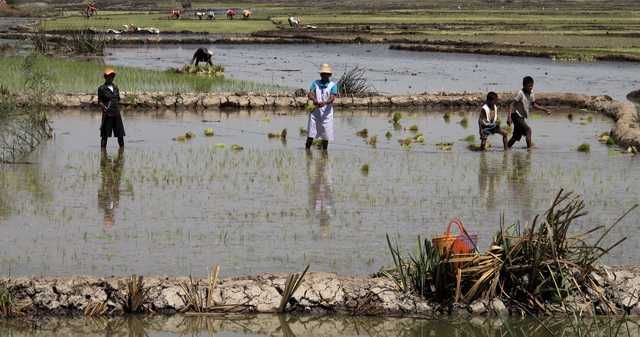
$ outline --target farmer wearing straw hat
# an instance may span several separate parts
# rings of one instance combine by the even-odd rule
[[[336,83],[332,82],[330,79],[332,75],[332,67],[328,64],[322,64],[320,70],[320,80],[315,80],[312,84],[307,98],[313,102],[313,111],[310,113],[308,121],[308,136],[305,147],[309,150],[315,138],[321,139],[322,143],[322,148],[325,152],[328,147],[328,143],[333,140],[333,104],[338,92]]]
[[[98,102],[102,110],[102,120],[100,128],[101,144],[101,148],[106,148],[107,144],[107,139],[112,136],[117,137],[119,146],[122,148],[124,145],[124,140],[125,132],[119,106],[120,97],[118,87],[113,83],[116,73],[112,68],[106,68],[103,73],[105,81],[103,85],[98,88]]]

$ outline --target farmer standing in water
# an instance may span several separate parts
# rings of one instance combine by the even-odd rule
[[[108,137],[117,137],[119,146],[124,148],[124,140],[125,132],[119,106],[120,97],[118,87],[113,83],[116,73],[113,69],[109,68],[104,70],[104,75],[105,83],[98,88],[98,102],[102,110],[102,120],[100,128],[101,144],[102,149],[106,149]]]
[[[308,151],[311,147],[315,138],[321,139],[323,151],[327,151],[329,141],[333,141],[333,104],[338,92],[336,84],[330,80],[332,73],[331,65],[326,64],[322,64],[320,70],[320,80],[315,80],[312,84],[307,98],[312,101],[314,108],[313,112],[310,113],[308,123],[308,137],[306,141],[305,147]]]

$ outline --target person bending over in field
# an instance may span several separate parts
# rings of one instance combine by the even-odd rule
[[[206,63],[212,66],[213,65],[212,60],[213,52],[209,50],[206,48],[198,48],[194,54],[190,64],[195,64],[197,67],[200,62]]]

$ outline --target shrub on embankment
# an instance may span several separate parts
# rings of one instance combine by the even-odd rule
[[[115,67],[118,74],[115,81],[122,91],[151,92],[219,92],[248,91],[261,92],[279,90],[284,89],[273,85],[258,84],[253,82],[220,78],[211,78],[193,75],[172,73],[167,71],[151,70],[128,67]],[[43,56],[29,56],[35,57],[34,68],[49,75],[53,92],[59,93],[80,93],[95,92],[98,86],[102,84],[102,71],[105,66],[96,62],[84,61],[76,61],[51,58]],[[0,84],[13,92],[20,92],[20,86],[26,81],[21,68],[25,58],[21,57],[0,58],[0,66],[3,70],[3,75],[0,79]]]

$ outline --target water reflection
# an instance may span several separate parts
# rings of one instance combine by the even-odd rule
[[[532,153],[529,151],[512,151],[511,166],[509,181],[509,185],[512,192],[511,195],[518,199],[518,203],[521,214],[520,219],[531,219],[536,213],[535,205],[532,199],[535,191],[532,182],[531,171]]]
[[[311,153],[307,153],[307,169],[309,185],[309,207],[315,218],[319,221],[321,237],[325,239],[331,238],[331,220],[335,212],[331,176],[330,159],[325,151],[314,157]]]
[[[103,223],[106,228],[111,228],[115,223],[114,214],[115,210],[118,206],[120,198],[120,187],[123,165],[124,167],[124,149],[120,148],[114,158],[109,155],[106,150],[101,150],[100,164],[101,184],[97,194],[98,200],[98,206],[103,210]]]
[[[305,336],[309,337],[320,336],[326,337],[341,336],[390,336],[425,337],[429,336],[450,337],[466,336],[471,337],[506,336],[523,337],[564,336],[569,337],[580,336],[568,321],[550,318],[537,319],[520,319],[476,317],[469,319],[441,319],[389,318],[353,316],[309,316],[255,315],[251,316],[232,315],[228,316],[161,316],[117,318],[51,318],[39,321],[35,325],[23,320],[0,320],[0,336],[78,336],[127,336],[131,337],[154,336],[234,336],[238,337],[253,336],[281,336],[286,337]],[[588,331],[590,336],[616,336],[615,330],[618,336],[637,336],[640,331],[636,319],[609,320],[602,318],[597,321],[582,320],[580,326],[583,332]]]
[[[500,189],[501,181],[508,167],[508,152],[503,152],[498,156],[492,153],[491,154],[484,152],[480,154],[478,177],[479,192],[481,199],[480,203],[485,203],[485,208],[491,210],[495,209],[497,207],[499,208],[503,205],[496,205],[496,197],[500,198],[496,194]]]

